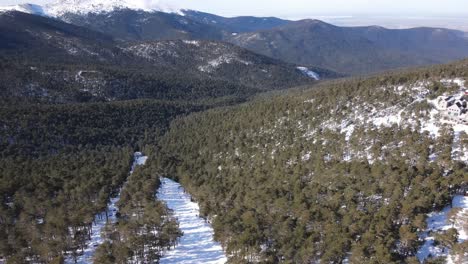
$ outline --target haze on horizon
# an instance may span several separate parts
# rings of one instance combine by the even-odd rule
[[[464,0],[409,0],[346,0],[291,0],[287,1],[281,0],[244,0],[230,1],[208,0],[142,0],[150,5],[160,2],[169,3],[182,8],[202,11],[225,16],[242,16],[246,15],[261,16],[274,16],[282,18],[296,20],[310,18],[318,19],[341,26],[352,26],[377,25],[392,28],[404,28],[425,26],[450,28],[468,31],[468,1]],[[11,5],[21,3],[29,3],[42,4],[54,2],[57,0],[1,0],[2,5]]]

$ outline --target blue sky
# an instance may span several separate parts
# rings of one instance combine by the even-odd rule
[[[308,17],[312,15],[396,15],[403,16],[407,15],[428,16],[459,16],[468,15],[468,0],[163,0],[184,8],[199,10],[228,16],[241,15],[276,16],[294,18]],[[28,2],[43,4],[42,3],[54,1],[53,0],[0,0],[3,5]]]

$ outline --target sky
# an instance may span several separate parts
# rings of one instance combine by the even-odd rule
[[[275,16],[290,19],[317,18],[337,24],[352,25],[369,24],[390,25],[394,27],[426,26],[467,27],[468,32],[468,0],[142,0],[149,2],[163,1],[182,8],[198,10],[225,16],[252,15],[259,16]],[[4,5],[28,2],[39,4],[56,1],[54,0],[0,0],[0,5]]]

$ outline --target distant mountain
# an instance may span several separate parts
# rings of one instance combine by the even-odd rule
[[[285,25],[291,21],[270,17],[263,18],[253,17],[238,17],[228,18],[202,12],[177,8],[172,4],[162,1],[141,1],[119,0],[108,1],[86,0],[64,0],[42,6],[34,4],[23,4],[14,6],[0,7],[0,11],[18,11],[32,14],[57,18],[77,25],[84,26],[124,39],[141,40],[184,39],[205,39],[220,40],[226,35],[235,34],[239,32],[248,32],[273,28],[279,26]]]
[[[228,18],[207,13],[191,10],[182,10],[182,12],[186,17],[196,21],[220,28],[230,32],[234,34],[241,32],[241,33],[269,29],[276,27],[283,26],[291,22],[290,20],[285,20],[273,17],[262,17],[244,16]]]
[[[151,98],[173,100],[186,100],[206,98],[244,98],[259,92],[286,88],[311,83],[314,79],[294,65],[253,53],[228,43],[208,41],[193,41],[183,40],[132,42],[117,41],[105,34],[50,18],[18,12],[9,12],[0,16],[0,55],[3,59],[1,76],[3,80],[13,80],[4,84],[2,94],[18,98],[32,98],[39,101],[60,102],[87,101],[109,101],[142,98]],[[324,78],[337,76],[335,73],[317,68],[309,68]]]
[[[239,32],[250,32],[261,30],[269,29],[288,24],[290,21],[280,19],[271,17],[266,18],[248,17],[238,17],[228,18],[201,12],[190,10],[182,10],[176,13],[172,12],[149,11],[138,9],[124,8],[106,12],[91,12],[87,13],[71,12],[61,14],[58,18],[68,22],[112,35],[117,38],[127,40],[159,40],[182,39],[190,39],[221,40],[226,38]]]
[[[352,74],[360,74],[387,70],[402,67],[440,63],[462,58],[468,57],[468,42],[463,33],[459,31],[443,29],[421,28],[398,30],[387,29],[380,27],[339,27],[316,20],[302,20],[272,29],[229,36],[226,40],[235,44],[259,53],[293,63],[315,65],[341,72]]]
[[[13,10],[54,18],[110,36],[119,41],[198,40],[225,41],[260,54],[300,66],[328,69],[348,75],[359,75],[405,67],[443,63],[468,57],[468,39],[466,33],[454,30],[431,28],[419,28],[399,30],[382,28],[377,26],[365,27],[339,27],[316,20],[289,21],[270,17],[238,17],[228,18],[207,13],[174,7],[159,1],[155,5],[140,1],[121,0],[113,1],[81,0],[68,0],[43,6],[31,5],[23,5],[0,9],[4,11]],[[74,42],[70,42],[67,46],[73,46]]]
[[[183,16],[177,14],[161,12],[148,12],[139,10],[125,9],[121,9],[108,13],[90,13],[86,14],[68,13],[61,15],[60,19],[76,25],[87,27],[97,31],[104,32],[119,39],[126,40],[160,40],[183,39],[192,39],[221,40],[225,34],[222,29],[201,22],[195,21]]]
[[[154,5],[151,1],[141,1],[119,0],[112,1],[82,0],[67,0],[56,2],[42,6],[31,4],[25,4],[14,6],[0,7],[0,12],[16,11],[59,19],[80,26],[84,26],[89,28],[123,40],[153,40],[176,39],[222,39],[223,35],[221,29],[208,26],[204,23],[191,20],[184,17],[179,9],[161,1]]]

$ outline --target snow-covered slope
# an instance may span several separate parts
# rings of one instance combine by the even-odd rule
[[[0,7],[0,11],[18,11],[33,14],[46,16],[59,17],[68,13],[77,14],[100,13],[106,13],[121,9],[125,9],[138,10],[148,12],[157,12],[177,13],[182,15],[181,9],[172,4],[168,1],[154,0],[58,0],[56,2],[42,6],[34,4],[25,4],[10,6]]]

